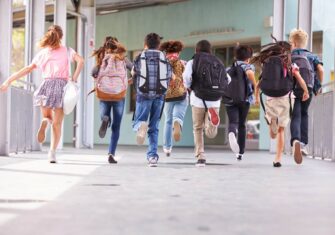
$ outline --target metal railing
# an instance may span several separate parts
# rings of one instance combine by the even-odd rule
[[[9,152],[14,153],[30,151],[32,150],[33,136],[33,92],[21,88],[13,87],[11,88],[10,107],[10,125],[9,148]]]
[[[311,104],[309,108],[309,142],[307,146],[308,151],[310,155],[314,158],[328,159],[329,160],[335,161],[335,136],[334,138],[335,130],[335,81],[327,84],[323,85],[323,93],[317,96],[313,96]],[[290,137],[291,139],[289,124],[286,130],[285,143],[285,154],[291,154]]]

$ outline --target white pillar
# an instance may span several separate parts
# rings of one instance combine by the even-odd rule
[[[38,44],[39,40],[43,37],[45,30],[45,25],[40,22],[45,22],[45,0],[27,0],[26,11],[26,26],[25,49],[26,47],[25,56],[25,63],[26,65],[30,64],[33,58],[37,53],[39,49]],[[40,125],[41,119],[41,115],[39,107],[34,107],[33,114],[33,119],[32,123],[33,127],[32,150],[37,151],[41,151],[41,145],[36,138],[36,134]],[[28,82],[33,83],[36,88],[41,84],[42,80],[40,71],[35,70],[28,77]]]
[[[12,39],[12,25],[13,21],[12,16],[12,0],[0,0],[0,33],[1,37],[0,44],[0,49],[1,53],[0,60],[0,83],[6,80],[10,74],[11,55]],[[9,155],[10,125],[10,89],[5,93],[0,93],[0,107],[1,111],[0,120],[0,155]]]
[[[277,40],[284,40],[285,38],[285,4],[286,0],[274,0],[273,13],[273,36],[276,37]]]
[[[54,24],[55,24],[61,27],[63,31],[63,38],[62,43],[65,47],[66,43],[66,32],[67,26],[66,28],[67,20],[67,1],[65,0],[56,0],[58,1],[54,1]],[[63,138],[64,128],[62,125],[62,133],[60,141],[58,145],[58,149],[62,149],[63,147]]]
[[[313,1],[311,0],[298,0],[298,28],[305,30],[309,36],[307,45],[307,49],[311,51],[312,49],[312,7]]]
[[[83,56],[85,60],[85,64],[79,80],[79,84],[81,89],[81,97],[78,103],[77,108],[77,118],[76,122],[78,125],[76,129],[76,148],[85,147],[93,148],[94,136],[94,96],[87,97],[87,95],[93,88],[93,83],[90,76],[90,72],[93,66],[94,61],[90,57],[94,49],[95,33],[96,11],[96,5],[94,0],[83,0],[79,10],[82,17],[79,17],[78,30],[78,53]]]

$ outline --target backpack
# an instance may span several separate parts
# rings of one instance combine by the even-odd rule
[[[192,84],[191,88],[194,92],[197,97],[203,100],[212,101],[216,101],[221,99],[225,92],[228,85],[227,73],[225,67],[222,62],[222,61],[213,55],[206,53],[201,52],[195,54],[193,58],[193,65]]]
[[[260,82],[259,84],[260,88],[265,95],[272,97],[279,97],[284,96],[288,93],[293,90],[294,84],[293,78],[288,71],[285,71],[283,63],[281,58],[277,56],[270,56],[264,63],[262,67],[262,73],[260,78]]]
[[[310,61],[309,61],[305,52],[297,54],[292,54],[292,62],[297,64],[299,68],[299,71],[306,84],[309,89],[313,89],[314,85],[314,71]],[[303,95],[303,90],[297,82],[294,89],[294,95],[297,97],[302,97]]]
[[[136,75],[137,84],[137,88],[142,94],[159,95],[165,95],[168,87],[168,82],[171,78],[168,78],[168,68],[169,64],[163,52],[157,51],[150,52],[144,50],[140,55],[135,61],[139,70]]]
[[[117,101],[123,99],[126,95],[127,88],[128,84],[126,65],[125,61],[117,59],[113,56],[109,55],[106,55],[101,64],[98,75],[95,82],[95,90],[97,98],[103,101]]]
[[[248,96],[248,85],[246,75],[244,70],[241,65],[236,64],[238,63],[234,63],[228,71],[228,73],[231,78],[231,80],[227,87],[223,100],[225,104],[237,104],[246,101],[246,100]]]
[[[172,59],[174,60],[169,60],[170,63],[172,68],[173,73],[173,77],[170,81],[168,89],[166,95],[165,100],[166,98],[166,102],[183,100],[186,98],[187,92],[185,85],[184,87],[183,74],[185,67],[184,63],[181,60],[177,59]]]

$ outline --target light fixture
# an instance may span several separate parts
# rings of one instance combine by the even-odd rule
[[[113,13],[119,12],[119,10],[117,9],[113,9],[115,10],[103,10],[98,13],[101,15],[103,15]]]

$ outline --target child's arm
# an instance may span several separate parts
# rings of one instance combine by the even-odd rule
[[[5,81],[3,83],[0,87],[0,91],[6,91],[13,81],[20,79],[20,78],[25,76],[33,71],[36,67],[35,63],[30,65],[25,67],[20,70],[12,75]]]
[[[256,84],[257,86],[255,76],[254,70],[253,72],[250,68],[250,70],[247,70],[246,73],[247,77],[252,84],[252,85],[254,88],[254,95],[256,95]]]
[[[323,83],[324,71],[323,66],[320,62],[320,64],[318,64],[316,68],[317,70],[318,77],[320,81],[321,85]]]
[[[299,71],[298,70],[294,70],[293,73],[294,78],[296,79],[300,86],[304,91],[302,101],[307,101],[305,100],[309,99],[309,94],[307,86],[305,82],[301,76]]]
[[[255,100],[256,98],[255,103],[257,105],[259,105],[260,101],[260,92],[259,83],[261,82],[258,82],[255,87]]]
[[[77,82],[79,75],[84,65],[84,61],[83,57],[82,57],[76,53],[73,58],[74,58],[74,60],[77,64],[76,69],[72,77],[72,80],[75,82]]]

